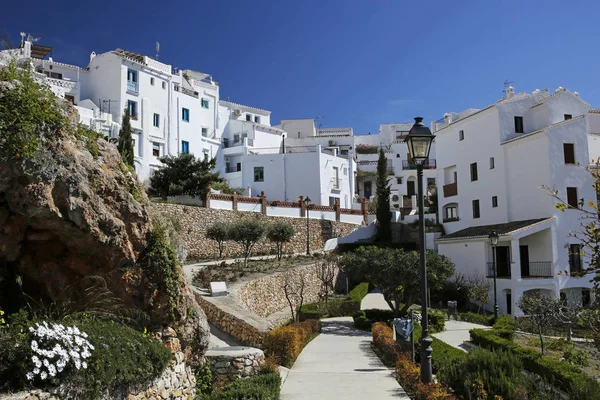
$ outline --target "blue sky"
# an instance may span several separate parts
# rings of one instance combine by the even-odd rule
[[[92,50],[99,53],[118,48],[153,55],[156,41],[161,43],[160,60],[175,66],[210,73],[221,83],[221,98],[271,110],[273,124],[282,119],[322,117],[323,127],[352,126],[356,133],[377,132],[380,123],[411,121],[414,116],[421,115],[428,121],[441,118],[444,112],[483,107],[503,97],[504,80],[509,79],[517,92],[562,86],[580,93],[583,99],[600,108],[600,54],[598,50],[600,2],[552,0],[538,1],[464,0],[454,1],[355,0],[253,1],[235,0],[168,2],[149,0],[143,2],[91,1],[71,1],[53,2],[32,0],[6,3],[0,18],[0,32],[6,31],[17,44],[20,30],[41,36],[40,44],[54,46],[53,59],[85,66]]]

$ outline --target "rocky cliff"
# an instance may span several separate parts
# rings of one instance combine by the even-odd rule
[[[53,99],[55,106],[39,99],[39,108],[49,108],[43,112],[61,114],[52,125],[41,118],[31,120],[36,131],[31,133],[31,125],[13,123],[6,107],[23,107],[23,112],[27,113],[26,94],[20,82],[13,81],[0,85],[0,307],[13,312],[25,302],[60,303],[66,307],[83,308],[86,301],[95,301],[84,296],[92,277],[120,301],[120,308],[140,310],[149,317],[149,324],[175,327],[184,345],[193,345],[201,351],[208,343],[208,328],[204,314],[183,282],[180,268],[174,265],[176,293],[162,293],[163,282],[152,282],[158,275],[144,270],[138,263],[141,256],[149,254],[148,239],[153,223],[146,194],[129,168],[123,164],[115,146],[91,131],[77,127],[70,121],[77,120],[76,111],[60,100]],[[26,138],[27,156],[17,151],[13,139],[19,135]],[[171,308],[164,306],[168,301],[172,304]]]

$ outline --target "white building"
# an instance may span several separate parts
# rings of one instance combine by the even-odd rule
[[[432,131],[436,136],[439,197],[438,205],[446,236],[437,240],[438,251],[454,260],[459,275],[493,277],[492,250],[487,237],[494,230],[501,236],[496,249],[498,300],[500,312],[515,315],[523,314],[516,304],[520,296],[535,291],[542,291],[555,297],[565,296],[573,301],[590,302],[590,276],[574,277],[573,273],[583,271],[588,260],[580,255],[582,244],[569,234],[581,229],[578,211],[569,209],[562,213],[555,208],[557,202],[540,186],[545,185],[558,191],[558,195],[573,205],[581,198],[596,200],[592,177],[583,167],[600,155],[600,139],[596,133],[600,128],[600,116],[576,94],[560,87],[551,95],[547,90],[516,94],[509,86],[503,99],[483,109],[471,109],[458,114],[446,114],[442,120],[432,123]],[[487,307],[491,309],[494,301],[492,291]]]

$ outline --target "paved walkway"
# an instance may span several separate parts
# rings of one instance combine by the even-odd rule
[[[451,320],[447,320],[445,323],[445,331],[432,334],[432,336],[447,343],[448,344],[456,348],[466,351],[470,350],[470,347],[464,343],[470,341],[470,336],[469,331],[476,328],[481,329],[491,329],[491,327],[467,322]]]
[[[352,400],[409,399],[392,375],[393,371],[385,367],[371,349],[371,334],[354,328],[352,317],[340,317],[322,320],[322,333],[306,346],[291,369],[282,387],[281,400],[322,400],[336,399]]]
[[[386,310],[390,310],[388,303],[384,299],[382,292],[378,289],[374,289],[364,297],[361,302],[361,310],[375,309]]]

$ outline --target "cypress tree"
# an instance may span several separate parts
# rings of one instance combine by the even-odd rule
[[[376,188],[376,216],[377,220],[376,227],[376,238],[378,242],[387,242],[391,241],[391,221],[392,213],[390,209],[390,202],[389,198],[390,194],[390,187],[388,184],[387,161],[384,151],[380,149],[378,162],[377,165]]]
[[[130,122],[130,116],[129,111],[127,108],[124,115],[122,119],[122,125],[119,134],[118,143],[117,148],[122,158],[124,163],[132,167],[134,166],[134,152],[133,145],[132,130]]]

